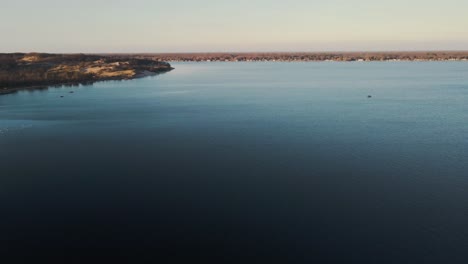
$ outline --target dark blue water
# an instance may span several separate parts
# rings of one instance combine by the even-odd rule
[[[468,263],[468,64],[459,62],[388,63],[226,63],[174,64],[176,70],[163,75],[130,81],[97,83],[92,86],[52,88],[0,96],[0,236],[2,256],[16,256],[16,262],[44,258],[80,263],[85,260],[124,261],[130,263],[206,262],[231,263],[311,263],[318,260],[322,263]]]

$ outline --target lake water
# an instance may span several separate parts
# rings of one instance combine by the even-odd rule
[[[60,259],[70,263],[88,258],[142,263],[185,260],[189,263],[212,261],[235,263],[257,262],[310,263],[315,260],[328,263],[468,263],[468,62],[406,62],[324,63],[172,63],[176,70],[165,74],[136,80],[102,82],[89,86],[52,88],[38,91],[26,91],[0,96],[0,239],[5,245],[0,250],[2,257],[17,254],[17,260],[41,257]]]

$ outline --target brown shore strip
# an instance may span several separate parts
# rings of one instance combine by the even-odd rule
[[[224,52],[222,53],[150,53],[128,54],[101,54],[113,56],[117,55],[171,62],[199,62],[208,61],[215,62],[224,61],[228,62],[249,61],[278,61],[282,62],[311,61],[468,61],[468,51],[420,51],[416,52],[265,52],[233,53]]]

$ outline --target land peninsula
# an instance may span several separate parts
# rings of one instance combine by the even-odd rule
[[[152,75],[169,71],[173,69],[169,63],[143,58],[138,58],[130,56],[112,56],[76,54],[54,54],[32,53],[14,53],[12,54],[0,54],[0,94],[10,93],[22,89],[31,89],[57,85],[90,84],[97,81],[110,80],[119,80],[130,79]]]

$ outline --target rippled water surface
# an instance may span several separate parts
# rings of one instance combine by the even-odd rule
[[[50,257],[67,260],[91,257],[126,260],[130,263],[162,260],[211,261],[238,263],[255,262],[310,263],[315,260],[343,263],[468,263],[468,62],[416,62],[372,63],[174,63],[175,70],[167,74],[129,81],[97,83],[91,86],[52,88],[0,96],[0,239],[5,245],[0,251],[4,256],[16,254],[20,258]]]

